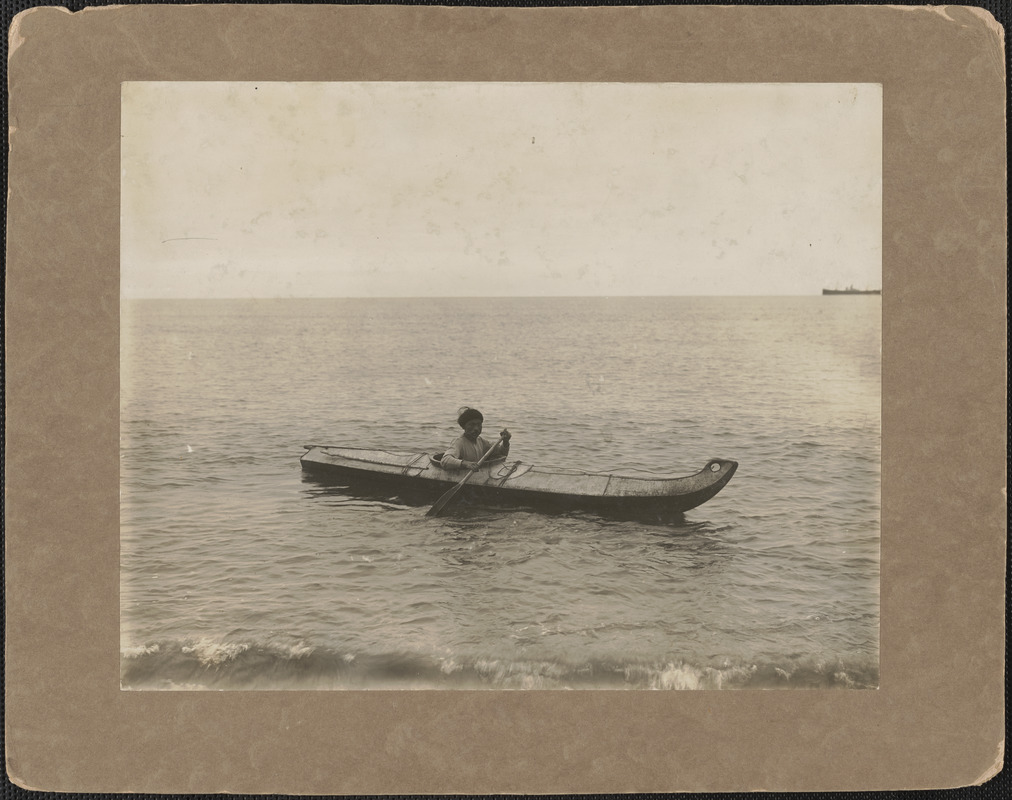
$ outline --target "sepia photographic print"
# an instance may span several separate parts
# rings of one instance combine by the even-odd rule
[[[155,794],[420,795],[920,790],[984,784],[1004,769],[1007,398],[1006,57],[1002,24],[977,7],[772,6],[531,8],[141,3],[97,9],[31,8],[9,27],[9,177],[5,290],[5,752],[8,780],[28,791]]]
[[[882,89],[873,83],[127,82],[122,84],[121,153],[120,685],[129,690],[544,689],[710,690],[878,688],[879,644],[882,214]]]

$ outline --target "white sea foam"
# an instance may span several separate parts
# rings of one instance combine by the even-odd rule
[[[246,643],[228,642],[219,642],[205,637],[189,644],[183,645],[182,650],[184,654],[196,656],[200,663],[205,666],[218,665],[233,660],[239,655],[246,652],[250,649],[250,645]]]
[[[701,688],[701,676],[699,671],[692,667],[682,664],[668,664],[664,669],[655,675],[650,687],[654,689],[675,690],[697,690]]]
[[[290,657],[298,659],[303,658],[313,653],[316,648],[301,641],[292,645],[287,649],[287,653]]]
[[[155,654],[160,651],[160,645],[156,644],[146,646],[142,645],[124,647],[121,652],[123,657],[128,658],[137,658],[142,656]]]
[[[459,672],[463,669],[462,665],[452,658],[444,658],[440,660],[440,671],[444,674],[448,675]]]

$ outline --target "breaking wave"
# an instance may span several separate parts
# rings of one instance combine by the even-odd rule
[[[402,653],[359,654],[299,643],[282,645],[200,639],[181,641],[168,641],[126,648],[121,652],[121,688],[131,690],[341,690],[379,689],[546,690],[613,689],[656,690],[797,689],[878,688],[878,672],[876,664],[809,659],[791,663],[727,663],[712,667],[675,659],[654,663],[624,663],[601,660],[575,664],[557,661],[511,660],[492,657],[455,657]]]

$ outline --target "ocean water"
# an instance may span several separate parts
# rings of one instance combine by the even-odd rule
[[[362,299],[186,301],[125,300],[121,309],[121,685],[127,689],[660,689],[873,688],[878,686],[880,497],[881,298],[880,297],[671,298]],[[460,505],[436,519],[400,497],[361,497],[304,476],[298,463],[307,443],[436,452],[457,436],[456,409],[466,404],[483,410],[486,435],[508,426],[513,434],[511,457],[542,466],[625,473],[692,474],[713,456],[739,461],[736,475],[717,497],[670,523],[606,519],[587,513],[555,514]]]

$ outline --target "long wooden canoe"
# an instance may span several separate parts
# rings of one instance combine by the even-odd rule
[[[641,477],[558,469],[540,469],[524,462],[500,458],[486,463],[473,474],[466,487],[468,499],[482,504],[522,506],[538,509],[583,509],[604,512],[659,514],[684,512],[708,501],[728,483],[739,465],[734,461],[713,458],[699,472],[683,477]],[[305,445],[306,452],[300,459],[303,470],[314,475],[335,480],[351,488],[410,494],[421,501],[433,501],[461,479],[465,472],[444,469],[440,464],[441,454],[376,450],[319,445]]]

